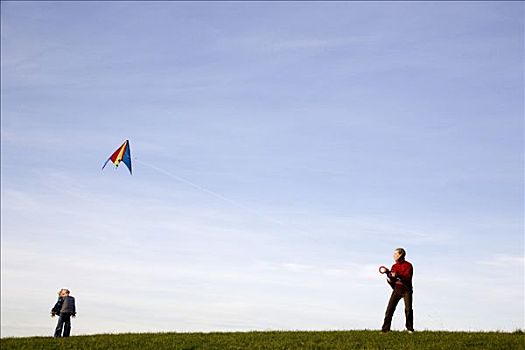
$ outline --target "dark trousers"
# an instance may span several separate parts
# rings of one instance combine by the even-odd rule
[[[55,331],[54,337],[68,337],[70,336],[71,324],[71,314],[68,314],[64,313],[59,316],[57,325]],[[63,330],[63,334],[62,336],[62,332]]]
[[[382,328],[383,331],[389,331],[391,326],[392,318],[394,314],[397,305],[401,299],[404,299],[405,308],[406,324],[406,329],[413,331],[413,308],[412,310],[413,292],[411,291],[396,288],[392,293],[386,310],[384,322]]]

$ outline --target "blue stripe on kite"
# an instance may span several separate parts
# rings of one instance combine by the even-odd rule
[[[131,175],[132,173],[132,167],[131,162],[130,149],[129,142],[127,142],[127,146],[124,153],[122,160],[124,163],[128,168],[130,172]]]
[[[111,158],[112,157],[108,158],[108,161],[107,159],[102,168],[103,169],[104,169],[106,165],[111,159]]]

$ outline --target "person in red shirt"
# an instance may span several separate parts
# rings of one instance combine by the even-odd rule
[[[404,298],[406,322],[406,328],[408,332],[413,332],[413,311],[412,307],[413,293],[412,281],[413,273],[413,268],[412,264],[405,260],[406,252],[403,248],[398,248],[394,250],[393,256],[395,263],[387,275],[388,277],[387,282],[389,283],[393,290],[388,303],[382,328],[382,332],[386,332],[390,331],[391,323],[396,307],[400,300]]]

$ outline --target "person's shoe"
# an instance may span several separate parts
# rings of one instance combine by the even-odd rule
[[[381,330],[380,332],[384,334],[390,332],[390,330]]]
[[[408,330],[406,331],[410,334],[414,333],[414,330]]]

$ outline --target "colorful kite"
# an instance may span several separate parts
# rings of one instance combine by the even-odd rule
[[[129,140],[126,140],[108,159],[104,164],[102,168],[103,169],[110,160],[111,160],[117,168],[121,161],[126,165],[130,172],[131,175],[132,173],[131,158],[130,153]]]

